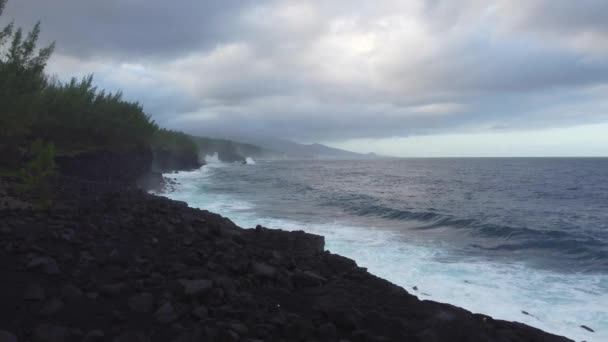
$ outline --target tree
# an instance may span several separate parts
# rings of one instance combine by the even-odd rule
[[[41,90],[45,88],[47,81],[44,69],[54,49],[54,43],[42,49],[36,49],[40,33],[40,26],[39,22],[25,37],[21,28],[15,28],[12,22],[0,30],[0,104],[0,152],[5,156],[6,166],[14,166],[19,160],[23,152],[24,143],[23,138],[27,136],[29,127],[35,116]],[[3,14],[7,0],[0,0],[0,16]]]
[[[51,144],[56,147],[58,154],[71,154],[94,150],[102,150],[120,152],[144,148],[160,151],[166,151],[170,154],[197,160],[196,146],[190,137],[176,132],[160,131],[158,126],[144,110],[140,103],[124,100],[121,92],[113,92],[99,91],[93,83],[93,76],[89,75],[80,80],[75,79],[65,82],[50,78],[45,73],[46,64],[54,49],[55,43],[41,49],[37,49],[40,33],[40,23],[37,23],[29,33],[25,34],[23,30],[10,23],[0,31],[0,157],[0,168],[19,169],[34,156],[28,151],[32,141],[40,139],[42,144]],[[0,0],[0,16],[4,10],[7,0]]]

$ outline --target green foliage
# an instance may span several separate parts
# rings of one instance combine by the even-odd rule
[[[46,64],[54,49],[54,43],[42,49],[37,49],[40,32],[40,23],[36,24],[30,32],[24,35],[22,28],[17,28],[11,23],[0,31],[0,152],[4,157],[0,159],[0,167],[13,168],[22,164],[31,141],[38,139],[54,143],[59,154],[72,154],[89,150],[125,151],[145,147],[151,147],[190,157],[196,160],[197,156],[196,146],[185,134],[160,129],[138,103],[124,100],[121,92],[112,93],[97,89],[93,84],[93,76],[89,75],[80,80],[73,79],[67,83],[49,79],[44,72]],[[0,16],[7,1],[0,0]]]
[[[38,114],[30,127],[33,131],[34,135],[55,142],[62,151],[70,152],[94,149],[119,150],[125,150],[145,146],[149,146],[158,128],[139,104],[122,100],[122,93],[107,93],[103,91],[98,91],[93,85],[93,78],[91,74],[79,81],[72,79],[69,83],[51,82],[41,93]]]
[[[25,191],[36,195],[40,205],[44,207],[49,207],[51,197],[50,192],[50,182],[56,173],[55,157],[56,153],[54,144],[50,143],[44,143],[40,138],[32,143],[29,153],[31,158],[26,164],[21,171],[21,176],[23,183],[23,188]]]
[[[163,150],[169,152],[173,155],[179,157],[198,156],[198,148],[192,137],[184,133],[163,129],[159,129],[155,134],[152,145],[155,150]]]
[[[0,150],[7,150],[3,146],[13,144],[16,150],[19,146],[24,146],[24,138],[28,135],[29,130],[41,92],[47,85],[47,78],[44,72],[44,67],[54,48],[54,44],[39,50],[35,49],[40,33],[40,25],[36,24],[32,31],[24,36],[21,28],[16,29],[12,23],[0,30],[0,104]],[[0,0],[0,15],[1,15],[7,0]],[[10,155],[15,155],[14,151]]]

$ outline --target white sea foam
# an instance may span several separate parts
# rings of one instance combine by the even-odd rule
[[[358,227],[336,222],[321,224],[305,224],[298,222],[258,216],[252,203],[236,200],[228,195],[200,192],[200,185],[211,181],[209,170],[220,165],[215,164],[196,171],[179,173],[171,176],[178,178],[180,184],[175,192],[165,195],[171,198],[184,201],[193,207],[202,208],[225,215],[242,227],[252,227],[257,224],[289,230],[301,230],[326,236],[326,248],[333,252],[355,259],[360,266],[366,267],[373,273],[403,287],[420,298],[453,304],[475,312],[487,314],[499,319],[522,322],[535,327],[581,341],[596,342],[608,342],[608,275],[564,274],[530,268],[522,264],[492,262],[485,260],[468,260],[454,262],[440,243],[414,243],[406,241],[395,231],[371,227]],[[581,324],[595,329],[595,334],[582,329]]]
[[[254,159],[250,157],[247,157],[246,160],[246,164],[251,165],[255,165],[256,163]]]
[[[206,155],[204,159],[207,164],[218,164],[222,162],[219,159],[218,153],[217,152],[211,155]]]

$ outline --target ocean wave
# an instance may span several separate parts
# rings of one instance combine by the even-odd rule
[[[469,246],[487,251],[504,252],[525,250],[530,251],[535,250],[554,251],[582,263],[580,270],[591,271],[608,271],[608,244],[602,240],[574,231],[538,229],[492,224],[469,218],[459,218],[430,211],[419,211],[398,209],[372,203],[378,201],[370,196],[359,194],[348,194],[324,203],[326,204],[337,205],[350,214],[365,217],[378,217],[383,219],[408,222],[407,229],[415,231],[427,231],[440,230],[444,233],[456,230],[460,234],[464,234],[477,240]]]
[[[233,166],[209,165],[198,171],[177,174],[181,185],[170,197],[188,202],[192,206],[206,209],[225,215],[241,226],[250,227],[261,224],[267,227],[306,231],[326,236],[327,250],[357,259],[358,264],[426,299],[458,305],[474,312],[482,312],[501,319],[515,320],[573,338],[593,342],[606,341],[608,337],[608,318],[605,307],[608,284],[606,246],[602,241],[602,235],[589,236],[583,231],[540,229],[517,225],[510,220],[498,221],[506,224],[491,224],[487,217],[464,212],[449,216],[439,202],[413,203],[383,201],[380,196],[347,191],[333,184],[308,182],[300,173],[284,171],[279,164],[259,162],[257,167],[247,168]],[[302,205],[319,205],[312,221],[301,221],[304,217],[293,214],[303,211]],[[528,262],[538,257],[549,259],[555,264],[564,264],[563,268],[536,267]],[[591,333],[580,328],[581,323],[594,328],[597,332]],[[436,238],[418,241],[417,236],[428,236]],[[495,255],[507,256],[498,259]]]

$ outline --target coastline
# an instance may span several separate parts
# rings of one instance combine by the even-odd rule
[[[419,299],[402,288],[371,274],[350,259],[325,251],[323,237],[301,232],[290,232],[262,227],[242,229],[228,219],[204,210],[190,208],[184,203],[149,194],[123,183],[83,181],[75,178],[63,178],[55,185],[56,203],[51,210],[36,210],[14,205],[15,201],[27,202],[16,189],[14,180],[3,178],[3,221],[0,228],[3,243],[0,247],[2,279],[7,279],[2,294],[1,330],[16,335],[18,341],[194,341],[198,340],[235,341],[315,340],[332,341],[571,341],[522,324],[498,320],[449,305]]]

